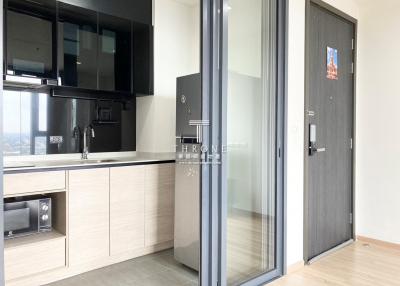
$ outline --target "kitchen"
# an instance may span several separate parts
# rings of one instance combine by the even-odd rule
[[[44,285],[71,277],[58,285],[102,285],[114,285],[120,281],[144,285],[158,279],[165,284],[198,285],[199,229],[190,230],[195,247],[184,233],[178,234],[183,222],[175,222],[183,214],[175,215],[181,200],[176,197],[175,150],[175,119],[178,78],[199,73],[200,53],[199,1],[178,0],[136,1],[103,1],[5,0],[4,49],[3,135],[5,218],[5,273],[6,285]],[[101,267],[114,267],[114,275],[106,275]],[[178,243],[191,244],[191,248],[177,247]],[[199,212],[191,214],[198,224]],[[192,197],[193,204],[199,201]]]

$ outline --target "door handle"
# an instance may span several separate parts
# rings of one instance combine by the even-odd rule
[[[317,142],[316,125],[314,124],[310,124],[309,129],[309,155],[312,156],[317,153],[327,152],[325,147],[321,148],[318,148],[317,146]]]
[[[317,153],[321,153],[326,152],[327,149],[325,147],[323,148],[317,148],[315,144],[311,143],[310,142],[309,151],[309,155],[311,156]]]

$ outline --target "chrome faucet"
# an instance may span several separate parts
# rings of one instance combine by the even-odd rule
[[[94,129],[92,125],[88,125],[84,130],[83,139],[83,150],[81,158],[82,160],[86,160],[88,159],[89,149],[87,137],[88,134],[86,133],[90,132],[90,136],[91,138],[95,138],[95,133]]]

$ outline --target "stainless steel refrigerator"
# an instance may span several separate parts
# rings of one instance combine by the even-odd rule
[[[201,177],[200,154],[201,139],[198,133],[200,128],[196,125],[201,119],[201,77],[199,73],[177,78],[176,115],[176,159],[175,182],[175,202],[174,247],[174,256],[177,261],[195,270],[199,270],[200,236],[200,181]]]

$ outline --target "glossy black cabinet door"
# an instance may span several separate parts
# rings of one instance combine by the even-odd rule
[[[132,74],[131,70],[132,62],[132,52],[131,21],[103,14],[99,14],[99,51],[98,55],[99,81],[99,90],[131,92],[131,88]]]
[[[59,2],[58,43],[58,56],[59,74],[61,81],[61,85],[75,87],[90,89],[98,89],[97,59],[98,41],[97,13],[89,10],[66,4]]]
[[[63,2],[102,13],[122,18],[131,20],[137,22],[148,24],[152,24],[152,2],[154,1],[148,0],[59,0]]]
[[[27,0],[9,0],[5,2],[5,24],[6,54],[5,58],[6,62],[6,72],[9,74],[24,75],[28,75],[45,78],[57,78],[56,50],[57,48],[55,44],[56,34],[56,1],[52,0],[37,0],[33,1]]]
[[[154,91],[153,89],[154,85],[153,78],[154,78],[153,59],[153,26],[134,22],[133,25],[133,55],[134,93],[138,96],[153,95]]]

